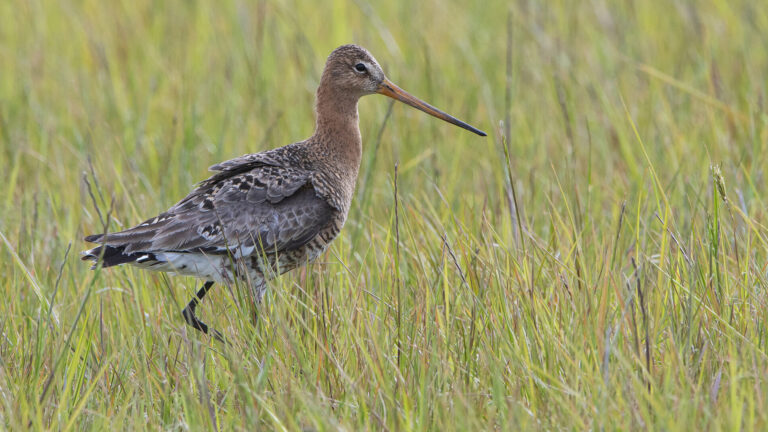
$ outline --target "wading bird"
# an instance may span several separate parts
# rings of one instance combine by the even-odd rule
[[[230,284],[236,279],[246,281],[258,303],[264,296],[267,279],[312,261],[325,250],[344,225],[350,206],[361,161],[362,145],[358,122],[358,101],[361,96],[377,93],[393,98],[438,118],[485,137],[485,133],[412,96],[389,81],[373,56],[361,46],[345,45],[333,51],[327,60],[316,95],[316,126],[314,134],[306,140],[259,153],[249,154],[212,166],[213,175],[199,184],[190,194],[168,210],[132,228],[118,232],[88,236],[84,240],[100,245],[82,253],[82,259],[101,263],[104,268],[128,263],[144,269],[197,277],[206,281],[182,312],[185,322],[207,334],[210,328],[195,315],[195,309],[215,282]],[[216,339],[222,339],[221,334],[211,329]]]

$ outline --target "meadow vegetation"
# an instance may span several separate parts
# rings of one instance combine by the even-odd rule
[[[768,7],[751,0],[545,1],[285,1],[14,0],[0,3],[0,407],[1,429],[338,430],[487,430],[542,429],[593,430],[764,430],[768,425],[768,176]],[[201,282],[125,268],[92,271],[77,258],[86,234],[129,227],[168,208],[208,175],[205,169],[216,162],[294,142],[312,134],[314,92],[326,57],[335,46],[353,41],[368,48],[400,87],[490,133],[486,140],[380,96],[368,96],[359,103],[364,152],[356,199],[342,235],[316,264],[274,280],[256,321],[243,287],[216,287],[197,311],[226,334],[232,346],[224,346],[186,327],[180,312]]]

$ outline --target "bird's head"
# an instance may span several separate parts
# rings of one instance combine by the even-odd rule
[[[485,132],[479,130],[447,114],[411,95],[387,79],[381,67],[372,55],[364,48],[357,45],[343,45],[334,50],[328,57],[322,79],[322,84],[331,87],[337,92],[342,92],[357,98],[367,95],[377,93],[390,97],[445,121],[473,132],[481,136],[486,136]]]
[[[385,75],[381,67],[372,55],[365,49],[356,45],[343,45],[332,52],[328,58],[323,75],[323,80],[335,88],[354,95],[358,97],[375,93],[386,79]]]

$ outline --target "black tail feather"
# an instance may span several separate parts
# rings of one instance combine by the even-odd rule
[[[102,245],[84,252],[83,253],[81,259],[84,260],[88,260],[96,262],[100,258],[102,258],[102,267],[109,267],[136,261],[137,259],[146,254],[141,252],[124,254],[125,246],[116,246]],[[87,237],[86,241],[91,241]],[[92,238],[97,236],[88,236]]]

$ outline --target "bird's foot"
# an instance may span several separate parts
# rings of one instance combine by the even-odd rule
[[[208,281],[203,286],[183,310],[182,314],[187,324],[200,331],[206,334],[210,334],[216,340],[225,344],[229,344],[228,343],[222,334],[218,331],[209,327],[208,325],[198,318],[195,314],[195,310],[197,306],[207,293],[213,284],[213,281]]]
[[[212,329],[205,323],[196,316],[194,311],[197,304],[197,299],[193,299],[182,312],[182,314],[187,324],[196,329],[206,334],[209,334],[218,341],[226,344],[227,342],[223,335],[219,331]]]

